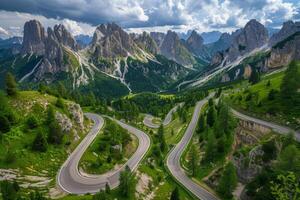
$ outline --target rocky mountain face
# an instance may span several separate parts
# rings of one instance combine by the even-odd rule
[[[239,56],[240,56],[266,44],[267,44],[268,40],[268,32],[266,28],[256,20],[250,20],[237,36],[234,38],[232,43],[229,49],[227,54],[228,58],[229,61],[233,61]]]
[[[268,36],[268,32],[266,28],[261,24],[257,21],[253,19],[248,22],[245,26],[245,27],[235,32],[230,36],[231,35],[226,35],[224,34],[219,40],[223,39],[224,46],[230,44],[229,48],[224,51],[223,52],[223,58],[226,59],[227,64],[228,62],[232,62],[237,59],[237,58],[246,54],[257,48],[261,47],[267,44],[269,39]],[[219,65],[221,62],[216,63],[212,62],[211,64],[214,66]],[[213,61],[221,61],[218,59],[214,58]],[[221,56],[217,54],[216,56]]]
[[[185,42],[185,45],[188,50],[194,55],[197,57],[201,58],[207,61],[209,61],[210,60],[212,56],[207,45],[204,45],[204,40],[201,35],[199,35],[196,31],[192,31],[191,34]]]
[[[279,32],[276,33],[272,35],[269,42],[270,46],[272,46],[288,37],[294,34],[295,33],[300,31],[300,22],[286,21],[288,22],[284,22],[282,27]]]
[[[54,77],[46,76],[46,74],[50,74],[54,75],[60,72],[67,72],[71,71],[72,67],[68,62],[68,58],[66,56],[66,51],[77,51],[78,47],[76,42],[73,36],[67,30],[63,25],[55,25],[53,29],[48,28],[46,33],[41,23],[35,20],[30,21],[25,23],[24,28],[24,37],[22,45],[21,52],[23,55],[30,54],[34,54],[42,57],[41,62],[37,65],[37,69],[33,69],[33,80],[38,81],[45,80],[43,81],[51,82]]]
[[[59,43],[60,43],[65,46],[69,47],[73,50],[76,51],[78,50],[78,46],[76,41],[75,39],[69,31],[61,24],[54,26],[54,33]]]
[[[38,55],[44,55],[45,53],[45,41],[46,35],[44,27],[43,27],[39,21],[35,20],[31,20],[27,22],[26,22],[24,26],[24,35],[23,40],[21,53],[23,54],[32,53]]]
[[[196,63],[195,59],[191,53],[188,50],[180,39],[176,32],[172,31],[169,30],[166,35],[160,47],[160,53],[167,58],[176,62],[180,64],[185,66],[192,67],[194,63]]]
[[[159,46],[161,46],[166,35],[165,33],[157,32],[150,32],[150,35],[154,40],[159,48],[161,47]]]
[[[266,61],[266,65],[269,69],[276,68],[284,66],[287,66],[291,61],[300,59],[300,31],[298,31],[273,46],[270,52],[270,56],[268,57]]]
[[[96,28],[92,41],[89,47],[89,51],[93,56],[98,58],[102,57],[109,58],[115,58],[119,56],[124,57],[137,53],[136,49],[136,45],[132,38],[129,35],[129,34],[116,24],[114,23],[110,23],[108,24],[102,24]]]
[[[138,45],[141,49],[143,49],[152,54],[158,54],[159,50],[159,48],[154,40],[150,35],[149,33],[145,32],[141,33],[143,34],[131,34],[131,36],[133,39]]]

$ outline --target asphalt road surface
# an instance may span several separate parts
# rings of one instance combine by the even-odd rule
[[[257,124],[267,127],[278,133],[285,135],[287,135],[290,133],[294,133],[295,137],[296,140],[300,142],[300,132],[295,131],[288,127],[283,126],[272,122],[268,122],[263,120],[248,116],[237,111],[233,109],[231,109],[234,116],[240,119],[256,123]]]
[[[178,108],[178,107],[183,105],[185,103],[181,103],[177,105],[170,110],[166,116],[163,122],[162,121],[163,126],[165,126],[169,124],[172,120],[173,114]],[[146,114],[143,121],[144,125],[148,126],[146,127],[155,128],[159,128],[160,125],[159,124],[155,124],[153,123],[153,119],[154,117],[152,115],[148,114]]]
[[[213,194],[208,191],[204,188],[194,182],[186,175],[184,171],[181,167],[180,160],[180,158],[184,150],[188,145],[192,137],[198,122],[200,112],[202,107],[207,101],[209,97],[201,101],[197,102],[192,118],[188,126],[184,135],[181,140],[172,150],[168,156],[167,161],[167,166],[172,175],[187,189],[197,197],[200,199],[207,200],[217,200],[218,198]]]
[[[141,131],[135,128],[120,121],[115,120],[119,125],[126,129],[137,137],[139,141],[139,145],[136,151],[128,161],[120,168],[116,170],[110,171],[104,174],[98,175],[91,175],[83,173],[78,170],[78,165],[81,158],[84,153],[89,146],[93,141],[103,126],[105,120],[100,116],[95,114],[89,113],[84,114],[95,123],[87,135],[72,153],[68,158],[61,168],[57,177],[57,182],[60,188],[66,192],[72,194],[78,194],[95,193],[104,188],[107,182],[111,188],[116,188],[119,184],[119,180],[120,172],[125,169],[126,164],[133,171],[135,170],[142,159],[148,150],[150,146],[150,139],[148,135]]]

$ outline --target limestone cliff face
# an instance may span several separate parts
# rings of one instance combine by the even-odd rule
[[[72,50],[77,51],[79,49],[78,45],[76,41],[70,32],[66,29],[64,25],[60,24],[54,26],[54,33],[58,42],[62,44],[67,47],[71,48]]]
[[[148,52],[153,54],[157,54],[159,51],[159,49],[156,43],[152,37],[151,37],[149,33],[145,32],[141,33],[143,34],[133,34],[132,37],[133,39],[141,49],[143,49]]]
[[[249,52],[266,44],[267,44],[268,40],[268,32],[266,28],[256,20],[250,20],[241,31],[233,40],[232,44],[228,50],[227,56],[229,61],[233,61],[240,56],[245,54]]]
[[[38,55],[44,55],[45,51],[45,44],[44,44],[46,36],[44,28],[39,21],[35,20],[31,20],[27,22],[26,22],[24,26],[24,34],[22,47],[21,52],[23,55],[28,53],[32,53]]]
[[[196,62],[193,56],[188,50],[182,42],[176,32],[172,31],[169,30],[162,43],[160,49],[160,53],[167,58],[176,62],[182,65],[192,67],[192,65]]]
[[[44,28],[41,23],[36,20],[32,20],[25,23],[24,28],[24,39],[22,45],[22,54],[30,54],[32,53],[37,55],[42,56],[42,60],[40,64],[33,75],[34,77],[34,81],[46,80],[47,82],[52,81],[53,77],[44,75],[49,74],[55,75],[60,72],[69,72],[71,67],[66,61],[66,53],[67,49],[74,51],[78,50],[76,41],[63,25],[55,25],[54,29],[48,28],[45,34]]]
[[[279,67],[286,66],[293,60],[299,60],[300,58],[300,32],[297,32],[282,41],[278,43],[272,47],[270,56],[267,60],[267,67],[270,68],[275,68]]]
[[[206,60],[210,60],[211,59],[211,55],[208,49],[204,44],[204,41],[202,37],[196,31],[192,31],[190,37],[185,41],[185,45],[188,50],[193,54],[198,57],[202,58]]]
[[[219,40],[213,47],[210,47],[212,52],[215,48],[221,50],[223,57],[222,61],[219,53],[213,53],[214,55],[211,62],[211,66],[219,66],[225,58],[226,63],[230,63],[237,59],[237,58],[246,54],[257,48],[261,47],[268,44],[269,37],[267,29],[261,24],[257,21],[253,19],[248,22],[245,27],[236,31],[230,35],[228,34],[223,34]],[[226,46],[230,46],[228,48],[224,49]]]
[[[96,28],[91,45],[90,44],[89,50],[93,55],[93,57],[98,58],[102,57],[109,58],[115,58],[119,56],[124,57],[135,54],[136,52],[136,45],[133,40],[129,35],[129,34],[116,24],[114,23],[108,24],[102,24]]]
[[[165,33],[157,32],[150,32],[150,36],[153,38],[159,48],[162,44],[165,36]]]
[[[284,22],[282,27],[278,33],[276,33],[271,37],[269,42],[270,46],[276,45],[277,43],[294,34],[300,31],[300,22],[286,21],[288,22]]]

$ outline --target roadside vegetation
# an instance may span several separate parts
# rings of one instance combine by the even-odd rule
[[[80,162],[80,166],[85,172],[93,174],[102,174],[111,170],[126,162],[132,155],[135,151],[138,145],[137,137],[136,139],[135,136],[131,136],[126,129],[124,129],[119,125],[115,122],[109,119],[105,119],[105,127],[103,127],[93,143],[89,147],[82,157]]]
[[[249,113],[257,117],[262,118],[291,126],[297,129],[300,127],[299,119],[300,115],[300,96],[299,92],[300,84],[299,80],[300,74],[300,62],[295,61],[290,64],[285,72],[281,72],[266,76],[261,78],[263,79],[255,84],[241,84],[241,87],[238,86],[233,89],[235,93],[229,96],[227,99],[233,107],[238,109]]]

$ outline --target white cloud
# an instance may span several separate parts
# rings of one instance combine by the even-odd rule
[[[95,29],[96,28],[91,25],[86,23],[78,22],[68,19],[59,19],[47,18],[43,16],[39,15],[34,15],[26,13],[12,12],[4,11],[0,11],[0,24],[7,32],[9,36],[22,36],[23,34],[23,27],[25,22],[34,19],[38,20],[42,23],[45,28],[50,27],[52,27],[57,24],[62,24],[66,26],[67,30],[69,30],[73,35],[77,35],[82,34],[92,35]]]

